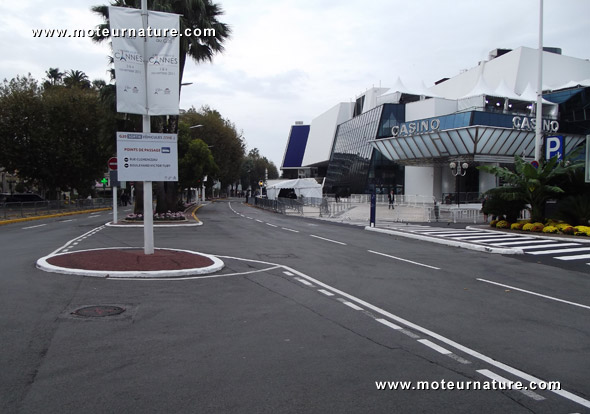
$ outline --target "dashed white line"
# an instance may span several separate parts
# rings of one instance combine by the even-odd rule
[[[38,225],[30,226],[22,228],[23,229],[29,229],[36,228],[48,225],[46,224],[42,224]]]
[[[304,279],[298,278],[296,278],[294,279],[301,283],[307,286],[314,286],[313,284]]]
[[[284,274],[288,276],[294,276],[294,274],[290,272],[286,271],[283,271]]]
[[[429,268],[436,270],[440,270],[440,268],[432,266],[417,262],[406,259],[401,258],[394,256],[378,252],[370,250],[368,250],[368,252],[386,257],[405,262]]]
[[[582,307],[580,308],[590,309],[590,306],[584,305],[577,303],[561,299],[546,295],[527,290],[508,285],[480,278],[477,278],[476,280],[487,283],[518,291],[536,296],[542,297],[548,299],[568,304],[573,306]]]
[[[347,301],[343,299],[338,299],[340,302],[349,307],[355,310],[362,311],[360,310],[364,310],[363,308],[351,302]]]
[[[280,227],[284,230],[296,233],[300,233],[298,232],[300,231],[292,229],[283,227]]]
[[[426,339],[421,339],[417,341],[444,355],[447,355],[452,353],[452,352],[430,341]]]
[[[403,329],[403,328],[387,320],[383,319],[376,319],[376,321],[391,328],[395,330],[399,330]]]
[[[327,296],[334,296],[334,294],[333,293],[328,291],[324,289],[318,289],[319,292]]]
[[[481,361],[482,361],[511,374],[530,382],[542,382],[539,378],[506,364],[443,336],[435,332],[369,303],[361,299],[324,283],[292,268],[287,266],[282,267],[306,279],[312,281],[316,284],[341,296],[349,299],[359,304],[372,311],[380,314],[390,319],[398,322],[410,328],[429,336]],[[590,401],[563,389],[557,390],[552,389],[551,392],[590,409]]]
[[[268,226],[275,227],[275,228],[279,226],[270,223],[266,223]]]
[[[486,369],[477,370],[478,373],[487,377],[500,383],[506,384],[510,385],[515,383],[514,382],[501,376],[494,373]],[[540,401],[545,399],[544,397],[532,391],[528,390],[519,390],[515,389],[515,391],[521,392],[523,394],[537,401]]]
[[[310,237],[312,237],[326,241],[342,245],[347,245],[346,243],[330,239],[326,238],[311,234]]]
[[[261,220],[257,219],[254,220],[260,223],[265,223]]]

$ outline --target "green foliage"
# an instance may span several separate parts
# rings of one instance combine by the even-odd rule
[[[0,85],[0,145],[3,149],[0,153],[0,164],[10,171],[17,171],[21,178],[35,182],[49,190],[54,196],[58,187],[62,190],[76,189],[83,194],[87,194],[95,179],[102,175],[108,157],[113,151],[113,142],[109,123],[110,119],[99,99],[97,91],[74,86],[52,85],[48,88],[40,88],[35,80],[29,77],[17,77]]]
[[[512,171],[507,168],[487,165],[477,167],[478,169],[495,175],[505,181],[508,185],[501,187],[497,187],[487,192],[494,197],[498,197],[505,200],[521,200],[530,205],[531,217],[532,221],[544,221],[544,205],[547,200],[560,194],[565,193],[563,189],[553,183],[557,180],[584,165],[580,162],[568,163],[560,163],[555,156],[547,161],[541,160],[539,167],[535,168],[529,163],[523,160],[520,156],[516,155],[514,163],[515,171]]]
[[[571,223],[575,225],[586,225],[590,224],[590,194],[577,194],[565,198],[559,201],[557,216],[568,223]]]
[[[494,196],[487,199],[483,208],[482,209],[483,213],[491,216],[504,218],[511,223],[515,222],[518,218],[520,211],[524,209],[526,204],[523,199],[507,200],[499,196]]]
[[[273,162],[269,161],[266,157],[261,156],[258,149],[254,147],[245,158],[240,170],[240,180],[244,189],[250,188],[254,189],[258,188],[258,184],[260,180],[264,180],[265,176],[265,170],[268,170],[268,179],[275,179],[279,178],[278,170],[277,169]]]
[[[208,146],[213,157],[214,161],[217,166],[217,170],[210,172],[212,179],[207,182],[207,186],[212,185],[213,178],[222,182],[222,187],[237,182],[239,178],[240,166],[244,157],[245,145],[242,135],[236,129],[235,125],[227,119],[223,118],[219,112],[206,106],[197,111],[193,107],[180,116],[180,123],[186,125],[191,139],[200,139]],[[178,152],[182,157],[181,147]],[[202,127],[189,128],[198,125]]]

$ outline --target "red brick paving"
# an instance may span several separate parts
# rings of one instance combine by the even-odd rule
[[[106,271],[144,271],[177,270],[208,267],[214,263],[210,258],[197,254],[180,251],[156,249],[153,255],[145,255],[143,249],[101,249],[97,250],[78,252],[73,252],[52,257],[47,260],[49,264],[60,267],[75,269]]]

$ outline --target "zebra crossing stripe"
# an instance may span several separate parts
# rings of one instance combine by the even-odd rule
[[[536,249],[545,248],[552,247],[550,248],[557,247],[578,246],[581,244],[579,243],[556,243],[552,244],[543,245],[527,246],[522,246],[519,248],[524,249]]]
[[[583,247],[581,248],[573,248],[561,249],[547,250],[531,252],[528,252],[528,254],[537,255],[551,254],[568,253],[573,252],[590,251],[590,247]]]
[[[524,241],[511,242],[507,242],[503,243],[491,244],[494,245],[502,246],[515,245],[523,244],[536,243],[552,243],[552,241],[550,240],[522,240]]]
[[[586,254],[582,255],[577,255],[567,256],[555,257],[555,259],[567,261],[571,260],[575,260],[590,259],[590,254]],[[590,263],[588,263],[589,264],[590,266]]]

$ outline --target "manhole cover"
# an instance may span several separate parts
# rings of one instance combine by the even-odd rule
[[[118,315],[124,312],[126,310],[123,308],[118,306],[100,305],[94,306],[87,306],[76,310],[71,313],[78,316],[87,317],[101,317]]]

